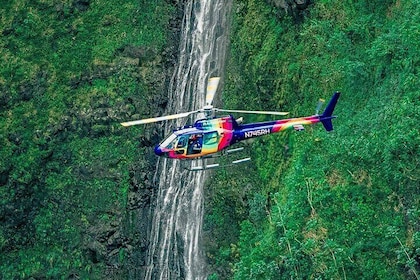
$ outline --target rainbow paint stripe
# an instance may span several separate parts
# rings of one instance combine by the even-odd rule
[[[256,123],[246,125],[242,125],[237,128],[234,133],[235,137],[234,138],[236,142],[251,138],[273,133],[281,132],[287,130],[292,129],[299,130],[303,130],[303,125],[311,125],[317,123],[321,121],[320,116],[314,115],[315,116],[297,118]]]

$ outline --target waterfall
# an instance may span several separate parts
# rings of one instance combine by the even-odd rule
[[[185,170],[184,165],[189,163],[164,158],[160,158],[157,164],[155,178],[156,186],[158,190],[154,211],[148,253],[146,279],[206,279],[205,259],[200,248],[203,213],[203,186],[207,171],[201,171],[193,172]],[[169,105],[167,110],[168,114],[190,111],[204,106],[205,94],[208,79],[213,76],[219,76],[223,74],[226,52],[229,24],[228,18],[231,7],[231,0],[188,0],[185,4],[180,42],[179,59],[169,87]],[[180,119],[165,123],[165,132],[169,134],[172,129],[185,124],[186,120]]]

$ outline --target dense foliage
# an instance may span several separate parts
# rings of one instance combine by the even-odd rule
[[[207,188],[205,225],[207,253],[210,264],[210,279],[419,279],[420,246],[419,135],[417,124],[420,114],[419,96],[420,4],[419,0],[353,1],[315,0],[306,10],[287,15],[273,4],[283,1],[243,0],[235,2],[230,53],[223,100],[226,108],[288,110],[292,116],[312,114],[319,97],[328,99],[336,89],[343,92],[336,110],[335,131],[327,134],[321,126],[307,128],[306,132],[271,135],[245,144],[254,161],[236,168],[214,172]],[[129,261],[130,257],[141,261],[146,247],[144,231],[134,220],[147,224],[133,211],[150,200],[151,163],[147,158],[157,137],[150,128],[122,129],[117,122],[157,114],[166,104],[164,89],[172,53],[177,51],[175,25],[180,1],[160,0],[128,0],[116,6],[113,1],[85,0],[15,0],[2,3],[0,54],[0,253],[0,279],[45,278],[115,279],[140,278],[136,271],[142,264]],[[246,121],[257,121],[260,117],[246,117]]]
[[[209,183],[205,222],[207,252],[211,267],[211,279],[420,279],[420,226],[419,151],[420,137],[417,123],[420,116],[420,0],[374,1],[344,1],[318,0],[294,17],[285,16],[270,1],[256,0],[235,1],[230,56],[224,93],[225,107],[288,110],[292,116],[312,115],[319,97],[328,99],[336,89],[343,93],[335,112],[338,117],[334,122],[335,130],[327,134],[322,126],[310,127],[304,132],[268,136],[249,143],[253,163],[237,169],[215,173]],[[246,115],[246,121],[257,120]]]
[[[149,1],[128,0],[116,5],[115,1],[83,0],[58,1],[54,0],[31,1],[16,0],[2,2],[0,54],[0,146],[0,279],[15,279],[33,277],[39,279],[52,278],[103,279],[119,275],[124,279],[134,268],[123,267],[127,255],[140,251],[142,235],[127,216],[126,209],[138,207],[128,200],[130,190],[139,190],[151,176],[148,171],[153,169],[145,158],[151,153],[149,147],[155,140],[152,132],[141,128],[127,130],[118,125],[119,121],[157,114],[165,105],[165,81],[171,54],[176,48],[176,33],[172,26],[179,12],[174,5],[163,0]]]

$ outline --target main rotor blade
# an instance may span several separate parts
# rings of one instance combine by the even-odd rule
[[[214,78],[210,78],[208,83],[206,95],[206,105],[211,105],[213,101],[220,79],[220,77],[212,77]]]
[[[192,112],[188,112],[171,115],[159,117],[145,119],[133,121],[125,122],[121,123],[121,125],[126,126],[131,126],[135,125],[144,124],[162,121],[175,119],[179,118],[186,117],[194,113],[196,113],[199,111],[190,111]]]
[[[267,111],[256,111],[238,110],[230,110],[214,108],[214,111],[219,112],[232,112],[237,113],[254,114],[258,114],[275,115],[286,115],[290,112],[285,112]]]

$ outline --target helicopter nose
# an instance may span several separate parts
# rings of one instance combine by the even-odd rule
[[[159,145],[157,146],[156,146],[154,150],[155,154],[159,156],[163,156],[165,154],[162,150],[162,149]]]

